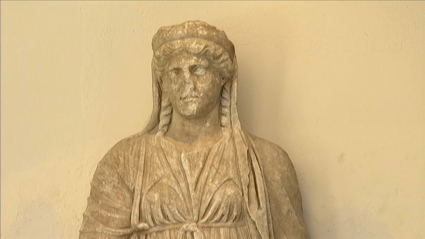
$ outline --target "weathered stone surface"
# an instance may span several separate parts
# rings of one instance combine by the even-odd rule
[[[144,131],[121,141],[110,150],[99,164],[92,181],[91,190],[80,233],[80,239],[128,238],[207,239],[213,238],[234,239],[254,238],[259,239],[309,238],[302,214],[302,204],[295,170],[287,154],[278,146],[250,134],[241,128],[236,109],[236,94],[238,78],[234,47],[224,32],[204,22],[198,21],[189,21],[178,25],[161,28],[154,37],[152,44],[154,54],[152,64],[154,106],[150,121]]]

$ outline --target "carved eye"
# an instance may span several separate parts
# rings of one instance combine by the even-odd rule
[[[196,75],[201,76],[205,75],[206,71],[207,71],[205,67],[199,66],[194,66],[192,70],[192,74]]]
[[[177,76],[181,73],[181,69],[179,68],[174,68],[170,70],[169,73],[173,76]]]

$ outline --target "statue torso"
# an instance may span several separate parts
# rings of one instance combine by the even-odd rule
[[[162,137],[155,140],[147,140],[146,154],[150,156],[145,158],[144,180],[143,180],[140,211],[141,222],[147,223],[150,228],[144,233],[146,238],[221,238],[225,239],[238,238],[251,238],[247,222],[247,210],[242,191],[240,178],[236,161],[234,147],[230,138],[225,136],[220,141],[210,147],[190,152],[185,152],[179,147]]]

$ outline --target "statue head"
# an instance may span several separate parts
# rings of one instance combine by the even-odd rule
[[[165,133],[171,120],[171,112],[174,110],[183,117],[194,118],[205,115],[218,105],[221,118],[221,126],[231,128],[231,109],[232,87],[235,101],[236,95],[237,66],[234,47],[224,32],[202,21],[188,21],[177,25],[166,27],[161,27],[155,35],[152,42],[153,53],[152,66],[154,102],[153,115],[145,131],[150,131],[157,127],[158,133]]]

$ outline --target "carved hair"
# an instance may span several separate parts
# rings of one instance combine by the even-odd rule
[[[221,122],[220,122],[222,127],[229,128],[231,127],[230,118],[230,108],[231,88],[231,80],[228,80],[224,85],[222,89],[221,96]]]
[[[164,135],[168,130],[169,124],[171,123],[172,111],[172,107],[171,103],[168,98],[163,98],[161,102],[160,118],[159,122],[158,131],[158,135]]]
[[[222,89],[220,105],[221,103],[221,113],[220,122],[222,127],[230,128],[230,108],[231,82],[235,70],[234,63],[225,49],[218,45],[212,42],[200,39],[195,40],[191,39],[186,39],[167,43],[160,47],[154,54],[152,62],[152,70],[157,80],[161,83],[163,74],[165,73],[165,68],[168,61],[171,57],[184,52],[192,54],[199,57],[204,57],[209,60],[212,67],[218,70],[220,77],[227,80]],[[158,134],[163,135],[167,132],[169,124],[171,123],[172,111],[171,103],[167,98],[163,97],[161,101],[160,118],[159,123]]]
[[[183,40],[175,41],[165,44],[156,51],[154,53],[152,64],[152,69],[157,79],[161,80],[162,76],[165,72],[165,67],[170,57],[177,55],[184,52],[192,54],[199,57],[203,57],[207,58],[213,67],[218,70],[221,76],[229,80],[233,75],[234,69],[233,62],[228,53],[225,49],[218,45],[212,42],[201,39],[197,39],[195,42],[193,39],[187,39]]]

